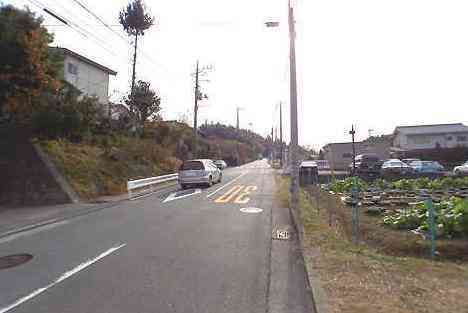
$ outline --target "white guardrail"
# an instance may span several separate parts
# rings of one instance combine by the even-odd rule
[[[177,181],[178,177],[178,173],[174,174],[171,174],[154,177],[147,178],[136,180],[129,180],[127,183],[128,198],[131,199],[135,196],[139,196],[146,193],[150,193],[155,191],[155,186],[163,183],[173,181]]]

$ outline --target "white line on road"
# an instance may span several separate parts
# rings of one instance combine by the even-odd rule
[[[51,288],[77,273],[85,269],[91,265],[95,263],[101,259],[109,255],[123,247],[127,244],[122,244],[112,248],[104,252],[92,259],[80,264],[71,270],[66,272],[54,281],[44,287],[38,289],[34,291],[28,295],[17,300],[11,304],[6,307],[0,309],[0,313],[4,313],[8,312],[22,304],[27,301],[35,297]]]
[[[243,176],[247,174],[247,172],[245,172],[241,174],[224,185],[220,187],[211,193],[206,196],[208,198],[215,194],[219,191],[231,184],[235,181],[242,177]]]
[[[162,203],[170,202],[170,201],[182,199],[188,197],[201,193],[201,189],[195,189],[193,193],[186,194],[178,196],[177,197],[177,192],[170,194]]]

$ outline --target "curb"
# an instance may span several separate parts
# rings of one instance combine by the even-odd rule
[[[289,206],[289,211],[291,220],[296,231],[298,235],[300,249],[301,253],[301,257],[304,268],[306,275],[306,285],[310,295],[313,305],[315,313],[328,313],[329,311],[325,292],[321,286],[320,279],[318,275],[309,273],[304,255],[304,228],[301,220],[297,213]],[[312,280],[309,278],[311,277],[315,278]]]

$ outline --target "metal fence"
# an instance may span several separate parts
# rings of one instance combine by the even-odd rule
[[[154,177],[147,178],[136,180],[129,180],[127,183],[128,199],[132,199],[139,196],[156,191],[157,190],[157,186],[163,183],[174,181],[178,181],[178,175],[176,172],[175,174],[171,174]]]

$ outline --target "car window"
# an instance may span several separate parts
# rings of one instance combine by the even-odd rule
[[[204,166],[202,162],[200,161],[187,161],[185,162],[184,162],[181,168],[181,170],[203,170],[204,168]]]

